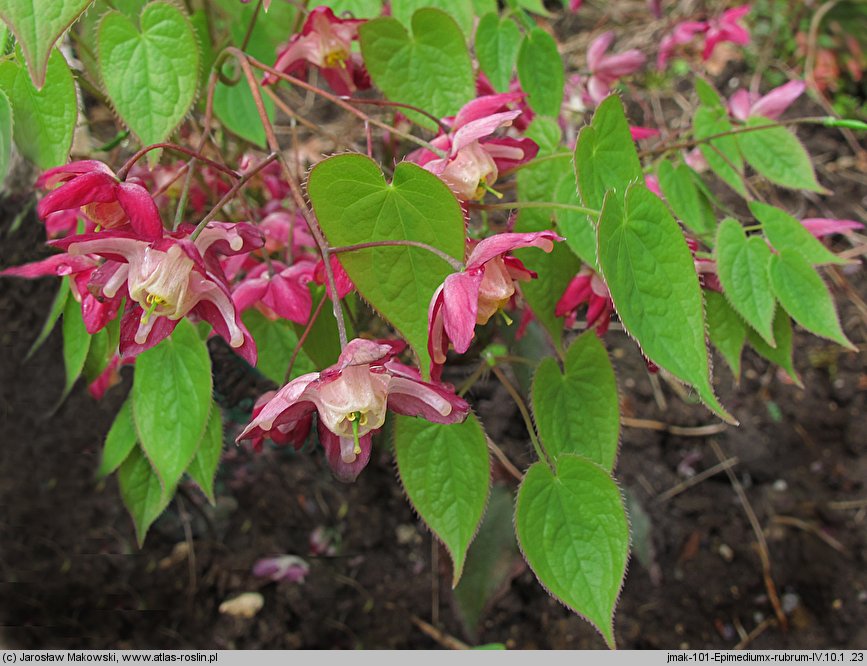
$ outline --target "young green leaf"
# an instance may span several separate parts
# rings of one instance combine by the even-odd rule
[[[37,89],[41,89],[46,81],[46,72],[52,48],[57,40],[94,0],[4,0],[0,6],[0,19],[10,27],[22,49],[32,81]]]
[[[378,165],[367,157],[357,154],[345,154],[328,158],[318,163],[310,173],[308,192],[319,223],[332,246],[343,246],[376,241],[407,240],[426,243],[459,260],[463,260],[465,245],[464,219],[459,203],[447,186],[436,176],[407,161],[398,163],[391,183],[387,183]],[[428,306],[436,289],[454,269],[443,259],[424,249],[406,246],[382,246],[339,254],[340,261],[360,293],[411,345],[419,358],[422,372],[427,372],[430,362],[427,348]]]
[[[777,251],[790,250],[799,252],[810,265],[835,264],[847,264],[847,260],[838,257],[831,252],[817,239],[795,218],[777,207],[754,201],[749,204],[751,212],[762,225],[762,228],[768,240]]]
[[[488,77],[492,85],[497,92],[508,92],[512,76],[517,60],[522,38],[519,28],[509,17],[501,19],[495,11],[482,17],[477,28],[475,38],[475,49],[481,69]]]
[[[116,349],[110,349],[109,335],[107,330],[105,328],[90,336],[91,340],[87,356],[84,363],[83,372],[85,378],[88,383],[93,382],[106,368]]]
[[[541,28],[533,28],[524,38],[520,46],[517,62],[518,75],[522,90],[527,94],[527,102],[532,110],[541,115],[555,118],[559,116],[563,98],[565,77],[563,64],[554,38]]]
[[[726,297],[732,306],[770,345],[774,345],[772,326],[774,314],[775,298],[771,289],[768,271],[771,253],[763,238],[759,237],[748,238],[741,225],[735,219],[727,218],[721,224],[718,230],[715,251],[717,262],[718,275]]]
[[[660,189],[666,198],[667,203],[682,223],[704,241],[712,243],[716,232],[717,222],[712,205],[696,185],[693,172],[687,164],[681,164],[675,167],[667,160],[663,160],[659,165],[657,173],[659,180]]]
[[[96,475],[101,478],[105,477],[117,470],[126,459],[137,443],[137,435],[133,418],[131,395],[126,400],[118,412],[112,425],[107,435],[102,454],[100,466]]]
[[[803,146],[794,134],[786,128],[778,126],[772,121],[761,117],[751,117],[746,122],[746,128],[768,126],[767,129],[749,131],[737,134],[738,144],[745,160],[758,173],[777,185],[793,189],[803,189],[823,193],[828,193],[817,181],[810,157]]]
[[[563,455],[558,459],[555,474],[542,462],[534,463],[527,472],[518,492],[515,519],[516,533],[524,556],[539,581],[554,597],[585,618],[599,631],[611,648],[615,645],[613,622],[614,607],[624,579],[629,547],[629,529],[622,498],[617,485],[603,468],[584,458],[572,455]]]
[[[286,371],[290,360],[298,344],[298,338],[291,322],[282,319],[270,320],[256,310],[249,310],[242,315],[242,321],[255,340],[258,352],[257,367],[261,373],[279,385],[284,383]],[[298,351],[292,373],[293,378],[317,369],[304,351]]]
[[[464,36],[454,19],[441,10],[428,8],[416,11],[412,18],[412,36],[408,33],[401,22],[391,17],[382,17],[367,22],[359,28],[360,43],[365,64],[373,81],[390,100],[415,105],[438,117],[452,116],[476,94],[472,67]],[[406,109],[405,114],[425,127],[436,129],[436,125],[431,119]]]
[[[223,426],[221,410],[215,402],[211,408],[209,420],[195,456],[186,471],[189,476],[204,493],[213,506],[216,502],[213,489],[214,479],[223,448]]]
[[[82,316],[80,303],[70,297],[65,304],[62,320],[64,362],[66,373],[66,380],[63,395],[68,395],[77,379],[81,375],[90,346],[91,336],[87,333]]]
[[[27,360],[38,350],[48,337],[64,311],[70,292],[68,279],[63,279],[61,282],[45,321],[37,337],[32,344],[24,360]]]
[[[643,180],[643,173],[636,149],[630,133],[622,102],[618,96],[612,94],[597,107],[590,124],[580,131],[574,155],[575,177],[584,205],[596,210],[601,209],[604,196],[609,190],[616,189],[622,198],[628,184]]]
[[[695,139],[699,141],[699,150],[714,173],[730,187],[742,197],[746,197],[747,193],[743,180],[743,159],[741,155],[736,137],[732,135],[722,137],[708,141],[702,141],[708,137],[728,132],[732,132],[733,128],[724,109],[713,109],[701,105],[696,112],[693,120]]]
[[[718,401],[711,385],[701,291],[691,254],[680,229],[663,202],[640,182],[627,188],[624,206],[619,192],[609,192],[606,196],[598,227],[598,249],[599,265],[623,325],[638,342],[647,358],[694,388],[703,402],[726,421],[734,421]]]
[[[539,145],[539,156],[546,156],[551,155],[561,149],[562,131],[557,121],[551,118],[540,116],[536,116],[525,131],[524,136],[531,139]]]
[[[39,91],[33,84],[26,70],[20,63],[20,59],[10,58],[0,62],[0,89],[6,93],[11,104],[14,118],[13,137],[19,153],[44,170],[67,162],[78,112],[75,89],[72,76],[63,55],[56,48],[49,57],[44,86]]]
[[[532,400],[534,416],[545,449],[556,461],[563,453],[581,455],[612,471],[617,453],[620,429],[618,395],[615,374],[606,350],[594,331],[587,331],[576,339],[567,349],[563,374],[552,356],[545,358],[538,367],[532,386]]]
[[[172,335],[137,357],[132,392],[134,418],[140,444],[157,474],[165,493],[170,493],[196,454],[209,417],[212,388],[211,363],[205,342],[200,339],[194,326],[186,320],[181,320]]]
[[[751,328],[747,328],[747,336],[749,343],[761,356],[784,369],[792,379],[799,387],[804,388],[801,380],[794,367],[793,360],[793,334],[789,316],[782,308],[778,308],[773,324],[773,335],[777,347],[771,347]]]
[[[740,379],[741,363],[741,353],[746,340],[747,328],[744,322],[729,304],[725,297],[717,292],[707,290],[704,292],[705,298],[706,314],[709,338],[711,342],[721,353],[731,369],[736,380]]]
[[[250,89],[244,80],[234,86],[229,86],[221,82],[216,83],[214,94],[214,113],[224,127],[237,136],[263,149],[266,147],[266,136]],[[275,117],[275,109],[273,101],[264,95],[262,101],[269,119],[273,122]]]
[[[200,58],[198,45],[192,25],[183,13],[173,5],[163,1],[149,3],[142,12],[139,27],[128,16],[116,11],[108,12],[101,21],[97,30],[98,59],[103,82],[117,113],[135,135],[146,145],[157,143],[166,139],[182,120],[194,101],[198,85]]]
[[[466,562],[460,583],[454,588],[453,593],[459,615],[469,634],[474,637],[485,608],[510,580],[515,569],[515,561],[519,554],[513,524],[514,496],[506,486],[498,485],[493,487],[485,516],[478,533],[467,554]]]
[[[471,36],[474,22],[474,10],[471,0],[401,0],[391,4],[391,15],[405,25],[409,26],[416,11],[423,8],[436,8],[450,15],[456,22],[467,37]]]
[[[796,250],[782,250],[780,254],[772,256],[769,270],[772,287],[783,308],[804,328],[854,351],[858,350],[843,333],[832,297],[821,277]]]
[[[394,446],[399,475],[410,502],[423,520],[448,550],[453,560],[453,587],[459,582],[463,568],[467,550],[477,531],[488,499],[491,470],[486,437],[481,425],[471,413],[464,423],[449,425],[435,424],[420,419],[402,416],[397,417],[394,424]]]
[[[139,546],[143,545],[147,532],[152,524],[166,508],[174,495],[175,485],[167,489],[162,488],[160,478],[153,469],[148,459],[139,447],[134,447],[118,469],[118,481],[123,502],[134,521]]]
[[[8,172],[11,156],[13,137],[13,119],[11,103],[7,95],[0,88],[0,191],[2,191],[3,183]]]
[[[336,320],[332,315],[330,299],[327,295],[325,286],[311,285],[312,301],[311,315],[319,306],[322,300],[327,299],[302,346],[303,352],[312,362],[315,368],[327,367],[337,362],[341,349]],[[303,335],[307,325],[293,324],[293,328],[298,339]],[[347,333],[350,337],[354,336],[351,320],[346,320]]]
[[[726,106],[721,96],[711,84],[703,78],[697,77],[695,80],[695,87],[697,95],[702,105],[710,108],[714,110],[725,110]]]

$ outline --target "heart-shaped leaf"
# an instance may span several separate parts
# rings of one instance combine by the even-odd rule
[[[703,240],[712,243],[716,231],[717,221],[711,203],[704,194],[696,185],[694,174],[688,165],[682,164],[675,167],[667,160],[663,160],[660,164],[657,171],[660,188],[666,198],[667,202],[675,214],[685,226],[694,232]]]
[[[817,182],[810,156],[795,135],[785,127],[780,127],[773,121],[760,117],[750,117],[746,123],[746,128],[763,128],[737,134],[737,140],[741,151],[748,164],[758,173],[777,185],[793,189],[804,189],[822,193],[829,193]]]
[[[508,92],[522,39],[520,31],[516,23],[509,18],[501,19],[495,11],[486,15],[480,20],[475,37],[475,49],[481,69],[488,77],[495,90],[499,92]]]
[[[817,239],[795,218],[777,207],[755,201],[749,203],[750,211],[762,225],[762,229],[769,242],[779,251],[790,250],[796,251],[800,254],[812,265],[819,265],[831,263],[838,264],[847,264],[847,260],[838,257],[831,252]]]
[[[426,7],[439,9],[447,13],[454,19],[466,36],[471,36],[474,20],[472,0],[401,0],[391,4],[391,15],[405,25],[409,26],[414,13],[418,10]]]
[[[41,89],[45,82],[48,63],[52,48],[57,40],[94,0],[4,0],[0,6],[0,19],[10,27],[22,49],[32,81],[37,89]]]
[[[200,60],[199,51],[194,31],[188,19],[173,5],[160,1],[147,4],[140,17],[140,27],[136,26],[130,18],[119,12],[113,11],[105,15],[98,27],[97,36],[99,65],[106,90],[118,114],[145,145],[158,143],[166,139],[181,121],[194,101],[198,84]]]
[[[563,453],[579,454],[612,471],[617,452],[620,431],[618,395],[615,375],[606,350],[594,331],[588,331],[577,338],[567,349],[563,374],[552,357],[547,357],[541,362],[534,378],[532,389],[533,412],[545,450],[556,459]]]
[[[171,336],[137,357],[132,392],[134,418],[140,444],[159,478],[164,491],[170,493],[196,454],[209,417],[212,401],[212,382],[210,358],[205,343],[198,335],[194,326],[188,320],[181,320]]]
[[[74,82],[63,55],[56,48],[49,58],[45,83],[41,90],[37,90],[19,59],[14,57],[0,62],[0,88],[8,97],[12,107],[14,120],[13,135],[17,148],[23,156],[44,170],[67,163],[78,112]]]
[[[330,244],[336,247],[372,242],[409,240],[428,244],[459,260],[463,259],[465,244],[464,218],[459,203],[447,186],[437,177],[412,163],[402,162],[397,165],[391,184],[387,182],[378,164],[363,155],[343,154],[318,162],[311,172],[308,184],[308,192],[319,223]],[[406,246],[385,246],[340,253],[340,261],[360,293],[410,344],[419,358],[422,373],[427,372],[430,362],[427,349],[428,331],[428,307],[435,290],[454,269],[443,259],[424,249]]]
[[[367,68],[373,81],[390,100],[415,105],[440,118],[455,115],[461,107],[475,96],[475,85],[472,66],[463,33],[451,16],[438,9],[427,8],[416,11],[412,18],[412,36],[408,33],[401,22],[391,16],[370,20],[359,28],[362,53]],[[429,118],[408,110],[406,114],[424,126],[436,130],[436,124]]]
[[[556,463],[556,475],[544,463],[536,462],[527,472],[518,493],[515,518],[517,536],[525,558],[541,584],[562,603],[591,622],[604,637],[609,646],[614,647],[613,611],[625,574],[629,545],[629,529],[622,498],[617,485],[603,468],[584,458],[573,455],[562,455]]]
[[[6,94],[0,89],[0,190],[2,190],[3,182],[7,174],[9,165],[11,160],[11,154],[13,138],[13,120],[11,104]]]
[[[453,560],[453,587],[460,579],[468,547],[475,536],[487,502],[490,484],[490,463],[485,434],[475,416],[471,414],[463,423],[447,425],[431,423],[418,418],[397,417],[394,426],[394,446],[399,475],[410,502],[423,520],[448,550]]]
[[[148,459],[139,447],[134,447],[120,467],[118,473],[118,481],[122,499],[134,522],[136,529],[137,540],[140,546],[143,544],[148,530],[151,525],[165,509],[173,496],[175,488],[164,490],[161,485],[160,479]]]
[[[772,329],[775,304],[775,298],[771,288],[768,273],[771,252],[763,238],[759,237],[748,238],[740,223],[728,217],[721,224],[718,230],[715,251],[719,278],[724,290],[725,296],[734,309],[771,345],[775,345]]]
[[[564,92],[564,82],[565,76],[563,64],[555,39],[542,28],[533,28],[523,39],[518,53],[517,66],[521,87],[526,92],[528,105],[537,113],[555,118],[559,116]]]
[[[598,252],[599,264],[617,311],[625,328],[638,342],[647,358],[696,389],[701,400],[711,409],[727,421],[734,421],[718,401],[711,386],[702,297],[692,256],[679,227],[663,202],[641,182],[628,187],[624,204],[619,193],[612,191],[606,195],[598,227]]]

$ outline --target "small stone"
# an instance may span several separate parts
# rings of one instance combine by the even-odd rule
[[[785,479],[779,479],[774,482],[772,487],[774,491],[779,492],[784,492],[788,490],[788,485]]]
[[[264,607],[264,597],[260,594],[256,592],[245,592],[221,603],[219,607],[219,612],[236,618],[241,618],[248,619],[253,617]]]
[[[396,527],[395,532],[398,544],[403,545],[413,544],[420,541],[421,538],[416,529],[415,526],[408,524],[404,524]]]
[[[723,560],[727,562],[731,562],[734,558],[734,552],[732,548],[727,544],[723,543],[719,547],[718,551]]]
[[[843,607],[843,602],[840,598],[836,599],[832,602],[832,608],[835,610],[841,610]]]
[[[782,595],[781,604],[782,609],[785,614],[791,614],[800,604],[800,597],[795,593],[788,592]]]

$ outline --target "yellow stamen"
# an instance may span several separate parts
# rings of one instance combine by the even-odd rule
[[[499,312],[500,315],[506,324],[507,326],[511,326],[513,324],[513,320],[506,314],[504,310],[500,309]]]
[[[165,302],[163,299],[153,294],[149,294],[146,298],[146,303],[148,304],[148,308],[143,314],[140,320],[142,324],[147,324],[150,317],[154,312],[157,307]]]
[[[354,442],[354,446],[353,453],[357,456],[361,454],[361,449],[359,439],[359,424],[360,418],[355,418],[360,415],[356,412],[353,412],[347,417],[351,419]]]
[[[330,52],[325,55],[324,60],[325,66],[329,68],[338,67],[345,67],[345,62],[349,55],[343,50],[336,50]]]
[[[500,192],[496,190],[488,184],[486,180],[481,180],[478,186],[483,190],[488,192],[494,195],[497,199],[502,199],[504,195]]]

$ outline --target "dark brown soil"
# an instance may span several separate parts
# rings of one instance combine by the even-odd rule
[[[213,509],[190,487],[154,526],[140,550],[113,478],[101,483],[94,477],[103,438],[129,386],[129,377],[100,403],[92,400],[81,383],[58,408],[64,380],[59,330],[29,361],[23,360],[52,299],[56,282],[1,279],[0,284],[0,621],[8,647],[136,648],[435,648],[442,645],[413,624],[413,616],[435,623],[444,633],[469,641],[452,605],[446,553],[438,552],[439,567],[432,571],[431,538],[405,501],[384,441],[356,485],[335,483],[320,455],[272,450],[258,456],[228,445],[218,480],[218,505]],[[643,558],[632,558],[616,621],[618,644],[625,648],[729,648],[743,642],[753,648],[867,648],[867,486],[867,359],[799,332],[796,365],[807,387],[802,391],[751,352],[745,352],[743,379],[737,387],[726,369],[717,370],[716,389],[742,425],[711,436],[725,457],[738,458],[732,469],[767,539],[771,577],[787,617],[787,630],[775,622],[753,530],[744,507],[725,473],[717,474],[664,502],[659,495],[719,462],[709,439],[634,428],[624,429],[617,474],[625,490],[649,517],[649,539],[637,539]],[[543,592],[528,569],[519,566],[515,577],[484,615],[477,642],[501,642],[512,648],[603,648],[597,633]],[[625,415],[689,427],[716,422],[703,407],[686,403],[663,381],[664,408],[657,400],[637,348],[618,332],[607,337],[617,365]],[[493,437],[520,469],[531,463],[531,447],[505,393],[492,384],[480,384],[472,399]],[[18,231],[10,233],[11,219],[22,203],[7,202],[0,215],[0,268],[44,257],[41,226],[29,217]],[[238,422],[258,390],[254,376],[217,347],[217,394]],[[307,558],[312,568],[304,585],[264,583],[249,572],[259,556],[291,552]],[[856,217],[863,191],[855,180],[839,179],[836,196],[814,213]],[[262,593],[265,607],[252,619],[235,619],[218,612],[219,603],[245,590]],[[863,314],[837,289],[845,332],[862,348],[867,338]],[[338,545],[334,556],[309,557],[309,534],[318,527],[332,531]],[[856,267],[845,278],[864,299],[867,295],[863,268]],[[831,160],[846,151],[825,131],[810,140],[828,143]],[[233,438],[238,425],[227,425],[227,439]],[[189,534],[194,549],[184,553]]]

